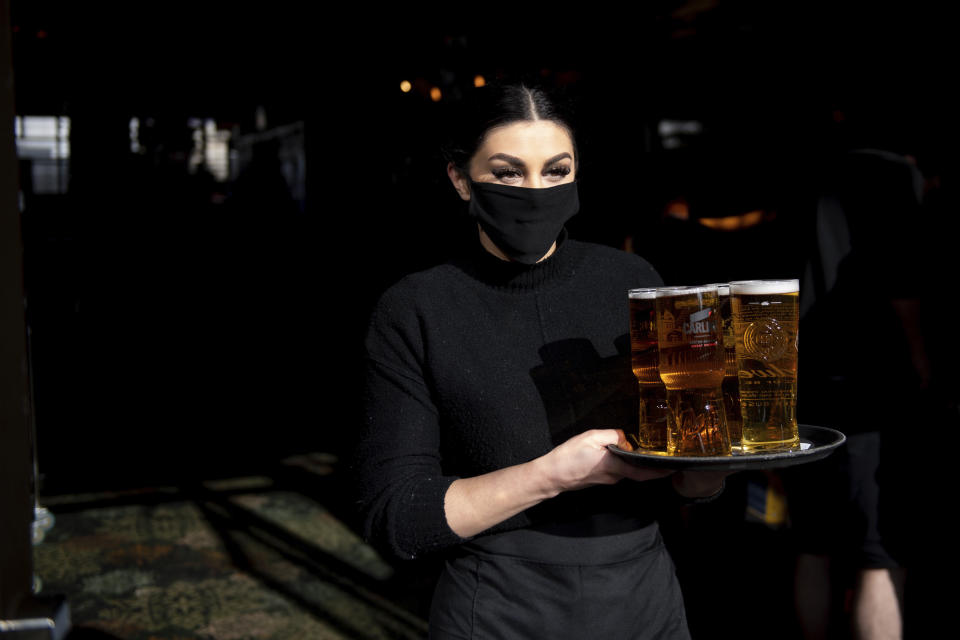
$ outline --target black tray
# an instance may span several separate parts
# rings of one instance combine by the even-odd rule
[[[608,445],[608,449],[617,456],[637,466],[672,469],[676,470],[733,471],[780,468],[807,463],[822,459],[829,455],[846,440],[845,435],[839,431],[829,428],[802,424],[798,426],[802,450],[773,453],[742,454],[734,452],[732,456],[670,456],[662,454],[623,450],[615,445]]]

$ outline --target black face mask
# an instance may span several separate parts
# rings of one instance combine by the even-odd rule
[[[559,235],[565,223],[579,211],[579,202],[576,182],[545,188],[529,188],[487,183],[471,182],[471,198],[469,202],[469,213],[478,220],[481,227],[499,249],[512,260],[525,264],[534,264],[545,255]]]

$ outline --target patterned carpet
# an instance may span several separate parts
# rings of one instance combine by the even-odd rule
[[[66,640],[405,640],[426,637],[428,602],[439,565],[388,563],[357,536],[349,497],[332,456],[314,454],[289,458],[262,473],[168,486],[42,496],[41,503],[55,516],[54,524],[34,547],[35,573],[41,596],[65,595],[70,608],[73,629]],[[728,478],[727,489],[718,501],[683,510],[660,523],[676,562],[687,605],[692,637],[706,639],[719,637],[766,638],[773,627],[784,640],[797,636],[791,608],[792,561],[784,546],[786,530],[743,519],[748,487],[765,476],[742,473]],[[748,625],[728,612],[740,609],[744,593],[751,593],[756,607]],[[764,562],[742,562],[744,557],[764,557]]]
[[[273,477],[249,477],[206,482],[190,487],[161,487],[94,494],[44,496],[40,502],[55,515],[55,523],[35,549],[35,573],[44,594],[62,594],[68,599],[74,631],[68,637],[129,640],[390,639],[423,638],[427,627],[419,611],[429,585],[386,563],[324,504],[337,504],[336,485],[322,480],[328,471],[322,455],[289,460],[284,470]]]

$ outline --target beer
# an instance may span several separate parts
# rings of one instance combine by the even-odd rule
[[[724,353],[716,285],[698,287],[666,287],[657,289],[657,318],[659,349],[659,373],[667,391],[668,417],[667,450],[670,455],[697,456],[730,455],[731,449],[723,407],[721,387],[724,375]]]
[[[736,359],[739,387],[742,424],[742,449],[744,453],[759,453],[800,449],[796,414],[797,346],[799,314],[799,280],[742,280],[730,283],[736,345]]]
[[[734,451],[739,451],[741,447],[742,425],[739,392],[739,383],[736,365],[736,353],[735,348],[736,340],[733,322],[729,284],[718,284],[719,303],[725,354],[725,366],[723,382],[721,386],[724,406],[731,446]]]
[[[666,451],[667,429],[667,415],[666,390],[659,376],[658,363],[658,347],[656,313],[656,288],[633,289],[628,292],[630,317],[631,356],[632,368],[639,385],[639,419],[638,444],[643,450]]]

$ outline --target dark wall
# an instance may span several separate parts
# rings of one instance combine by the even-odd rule
[[[801,11],[715,2],[698,13],[679,3],[660,3],[629,25],[609,18],[586,30],[587,19],[560,30],[519,28],[454,35],[404,28],[377,31],[340,16],[322,21],[260,5],[243,14],[219,9],[106,11],[21,1],[12,4],[17,113],[70,115],[73,129],[70,194],[29,200],[23,214],[41,459],[50,488],[142,475],[162,480],[186,474],[233,473],[295,451],[348,450],[356,402],[359,347],[367,312],[380,291],[404,273],[430,265],[473,239],[460,202],[447,183],[436,143],[449,103],[469,95],[472,78],[534,78],[567,91],[576,100],[583,209],[570,225],[577,237],[621,247],[629,236],[671,282],[793,275],[803,260],[803,234],[824,160],[851,143],[905,145],[923,158],[939,158],[954,140],[944,73],[948,52],[936,17],[844,13],[814,4]],[[130,155],[128,119],[153,118],[167,149],[175,151],[186,117],[209,117],[252,133],[257,106],[263,106],[271,126],[302,121],[306,129],[307,195],[303,210],[270,193],[269,181],[225,185],[225,201],[215,205],[199,195],[173,153]],[[673,229],[662,220],[662,204],[678,194],[698,203],[700,215],[724,215],[755,207],[777,211],[776,223],[748,233],[722,235]],[[698,119],[705,132],[684,151],[664,150],[655,134],[661,118]],[[419,88],[441,86],[445,99],[434,104]],[[420,80],[410,95],[397,90],[401,79]],[[747,250],[739,264],[728,257],[733,247]]]

